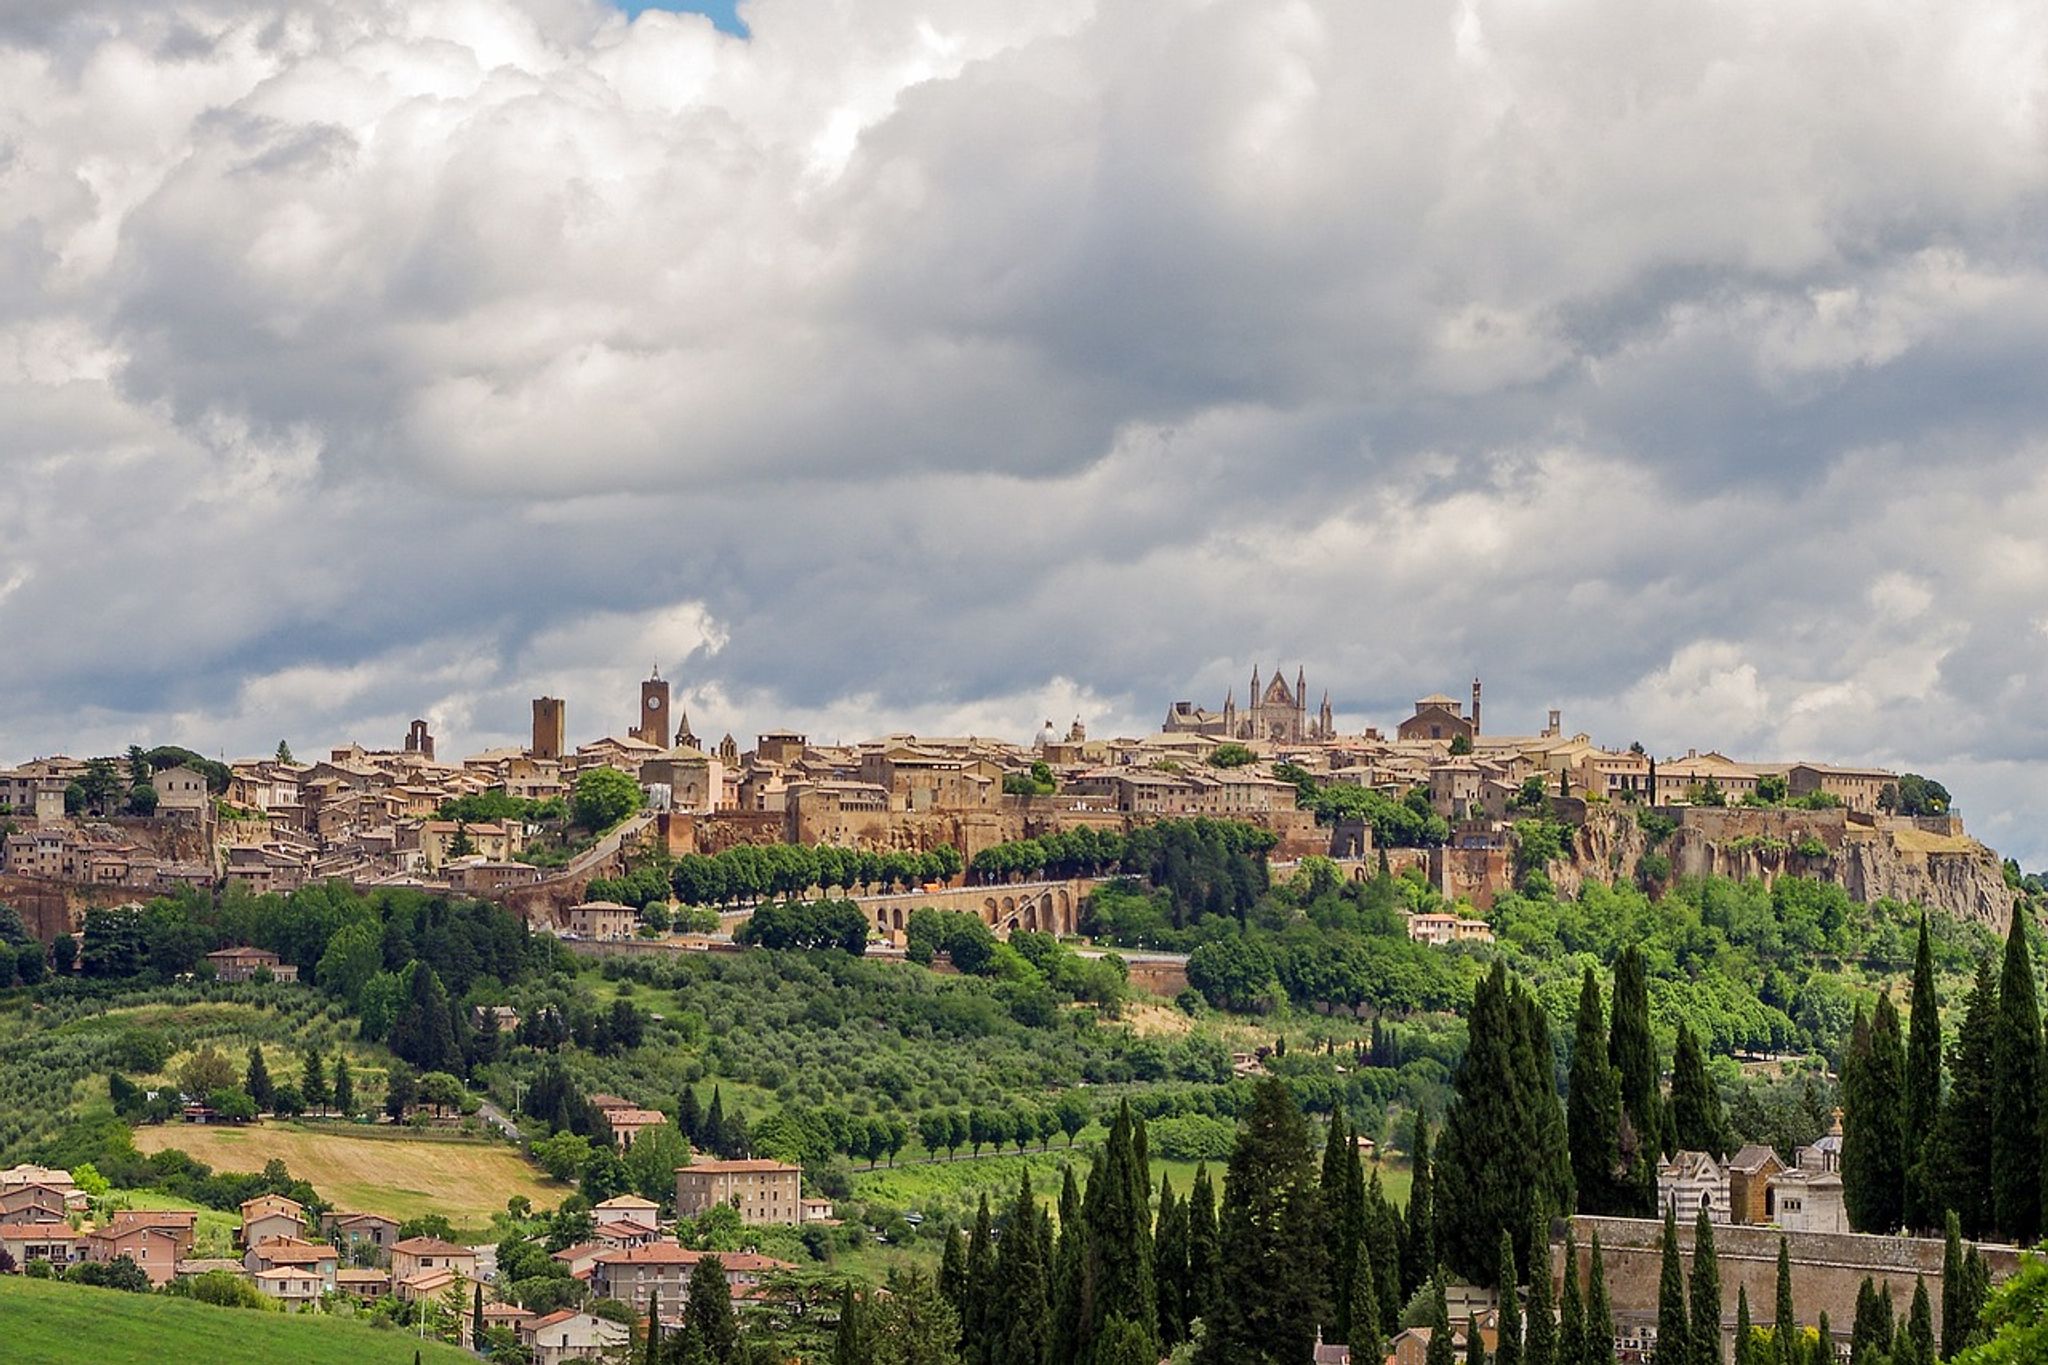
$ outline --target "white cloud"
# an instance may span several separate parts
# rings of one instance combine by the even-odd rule
[[[1214,704],[1250,667],[1303,664],[1351,723],[1390,724],[1409,697],[1483,671],[1500,723],[1534,727],[1546,707],[1613,741],[1893,762],[1935,771],[2035,864],[2048,859],[2048,728],[2031,702],[2048,670],[2039,599],[2048,575],[2047,265],[2032,227],[2048,204],[2048,12],[2027,4],[1645,8],[1620,2],[1287,3],[754,0],[744,41],[689,15],[623,16],[593,0],[81,0],[0,12],[0,754],[178,738],[210,751],[395,738],[419,714],[458,749],[517,737],[531,694],[567,696],[574,728],[618,728],[649,662],[676,678],[698,728],[1029,732],[1081,712],[1093,731],[1150,726],[1174,697]]]

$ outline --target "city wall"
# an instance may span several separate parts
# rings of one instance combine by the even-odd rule
[[[1802,1322],[1811,1326],[1825,1310],[1835,1335],[1845,1338],[1853,1324],[1857,1293],[1866,1275],[1881,1289],[1888,1284],[1901,1315],[1911,1304],[1917,1277],[1925,1279],[1939,1334],[1943,1242],[1937,1239],[1778,1231],[1767,1227],[1715,1224],[1713,1234],[1722,1288],[1723,1339],[1733,1340],[1739,1291],[1746,1289],[1754,1323],[1769,1325],[1775,1304],[1777,1254],[1781,1236],[1789,1246],[1794,1304]],[[1661,1220],[1589,1216],[1573,1217],[1582,1282],[1590,1264],[1590,1244],[1595,1233],[1600,1239],[1606,1280],[1617,1326],[1654,1326],[1661,1269]],[[2019,1257],[2015,1247],[1982,1245],[1994,1282],[2014,1272]],[[1678,1232],[1686,1274],[1690,1277],[1695,1228],[1681,1219]],[[1551,1246],[1553,1285],[1561,1290],[1564,1261],[1562,1240]]]

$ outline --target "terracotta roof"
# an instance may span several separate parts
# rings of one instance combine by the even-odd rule
[[[658,1209],[659,1205],[654,1201],[648,1200],[635,1195],[620,1195],[600,1202],[593,1207],[600,1209],[627,1208],[650,1209]]]
[[[605,1250],[592,1258],[598,1263],[608,1265],[632,1264],[651,1265],[693,1265],[709,1254],[685,1248],[673,1243],[655,1243],[637,1247]]]
[[[24,1239],[40,1241],[68,1240],[73,1241],[83,1240],[88,1234],[72,1231],[65,1222],[44,1223],[0,1223],[0,1239]]]
[[[390,1279],[389,1272],[371,1268],[343,1268],[336,1272],[337,1283],[347,1284],[362,1283],[388,1283]]]
[[[433,1255],[474,1257],[475,1253],[468,1248],[434,1237],[415,1237],[396,1242],[391,1250],[415,1256]]]
[[[754,1172],[801,1172],[800,1166],[767,1159],[751,1158],[745,1159],[696,1161],[687,1166],[677,1168],[678,1171],[695,1171],[707,1173]]]
[[[536,1329],[552,1325],[579,1316],[579,1310],[564,1308],[537,1319],[526,1325],[530,1329]]]

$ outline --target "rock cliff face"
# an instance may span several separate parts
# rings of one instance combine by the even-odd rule
[[[1774,882],[1779,876],[1794,875],[1836,882],[1858,903],[1890,898],[1984,924],[2001,933],[2008,927],[2013,904],[1997,853],[1963,833],[1959,822],[1859,816],[1843,810],[1817,811],[1738,808],[1682,808],[1670,811],[1678,827],[1654,845],[1631,809],[1594,807],[1575,838],[1571,863],[1552,868],[1552,880],[1561,892],[1575,895],[1587,880],[1625,882],[1645,879],[1644,859],[1656,854],[1668,861],[1669,877],[1709,875]],[[1660,870],[1654,857],[1648,871]]]

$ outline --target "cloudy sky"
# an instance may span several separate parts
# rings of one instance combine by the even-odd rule
[[[1535,729],[1548,706],[1608,742],[1903,765],[1945,778],[1980,834],[2036,866],[2048,853],[2048,7],[2015,3],[1631,0],[748,0],[712,19],[590,0],[15,0],[0,7],[0,762],[174,740],[216,754],[397,741],[419,714],[459,753],[522,734],[531,695],[565,695],[576,739],[625,726],[636,679],[658,662],[705,736],[790,724],[842,739],[894,728],[1015,735],[1081,714],[1096,733],[1150,729],[1175,697],[1215,705],[1253,666],[1303,665],[1349,727],[1394,722],[1411,697],[1487,677],[1489,729]]]

